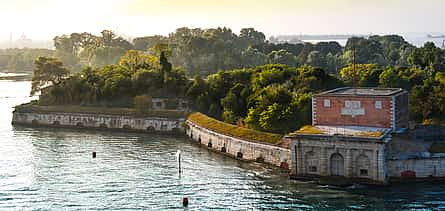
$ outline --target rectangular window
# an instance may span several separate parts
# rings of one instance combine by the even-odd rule
[[[378,109],[382,109],[382,102],[380,101],[376,101],[375,104],[375,108]]]
[[[315,166],[310,166],[309,169],[310,172],[317,172],[317,167]]]
[[[360,101],[345,101],[345,108],[353,109],[357,109],[361,108],[361,104]]]
[[[368,170],[366,169],[360,169],[360,176],[367,176],[368,174]]]
[[[324,107],[331,107],[331,101],[328,99],[324,99]]]

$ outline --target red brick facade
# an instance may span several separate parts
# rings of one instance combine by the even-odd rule
[[[368,95],[346,95],[324,94],[315,95],[312,102],[313,112],[313,124],[316,125],[354,126],[362,126],[386,128],[398,128],[407,127],[408,123],[408,93],[404,91],[393,95],[382,96]]]

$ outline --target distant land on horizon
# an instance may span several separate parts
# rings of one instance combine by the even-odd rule
[[[439,47],[444,47],[445,39],[445,32],[432,32],[434,33],[426,32],[415,32],[411,33],[371,33],[367,34],[355,33],[346,33],[332,34],[328,33],[324,34],[312,34],[308,33],[292,34],[282,34],[272,35],[268,37],[268,40],[274,43],[298,43],[309,42],[313,43],[322,42],[335,41],[344,46],[348,38],[355,37],[369,37],[373,35],[388,35],[393,34],[402,36],[409,42],[417,46],[422,46],[425,42],[430,41],[434,42]],[[24,32],[17,40],[10,37],[10,40],[0,40],[0,49],[17,48],[35,48],[54,49],[53,39],[41,40],[34,40],[25,36]],[[131,41],[138,36],[127,36],[123,34],[118,35],[127,40]],[[154,36],[154,34],[149,35],[143,35],[146,36]],[[167,34],[162,36],[168,36]]]

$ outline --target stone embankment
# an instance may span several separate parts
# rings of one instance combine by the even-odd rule
[[[17,106],[13,114],[12,124],[18,124],[40,126],[67,127],[76,128],[106,129],[113,130],[120,130],[144,132],[182,133],[184,131],[182,125],[185,120],[185,115],[182,117],[177,115],[170,117],[149,116],[145,115],[132,115],[128,113],[121,114],[114,114],[103,109],[103,113],[91,112],[74,112],[68,109],[44,109],[43,107],[26,105]]]
[[[222,132],[224,129],[219,130],[214,128],[210,129],[202,124],[202,122],[198,122],[193,118],[189,117],[186,123],[186,134],[193,140],[205,146],[214,151],[217,151],[227,155],[233,157],[243,160],[264,163],[290,170],[291,154],[290,150],[279,140],[280,144],[273,144],[268,140],[261,141],[259,140],[251,140],[241,137],[235,137],[226,133]],[[203,116],[218,124],[226,124],[213,119],[212,119],[201,114],[197,114]],[[261,132],[256,131],[251,132],[256,133],[261,137]],[[238,128],[238,130],[248,130],[244,128]],[[264,133],[266,138],[269,134]],[[229,125],[228,127],[234,127]]]

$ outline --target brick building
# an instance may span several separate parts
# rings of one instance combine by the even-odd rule
[[[346,87],[328,91],[315,95],[312,100],[312,106],[313,124],[302,128],[298,131],[285,137],[289,141],[292,154],[292,174],[297,177],[322,178],[333,178],[337,180],[342,177],[351,182],[378,184],[387,184],[388,178],[386,156],[388,143],[392,141],[391,133],[408,127],[409,112],[408,107],[408,93],[402,89],[390,88],[352,88]]]
[[[355,89],[346,87],[332,90],[321,93],[314,96],[312,106],[313,125],[353,126],[360,126],[386,128],[391,128],[395,130],[408,127],[409,114],[408,105],[408,92],[402,89],[396,88],[359,88]]]

